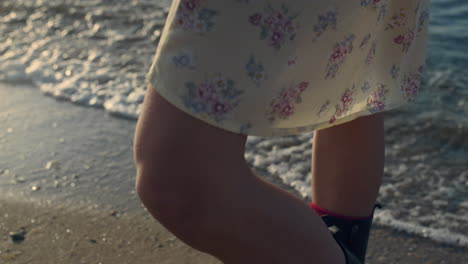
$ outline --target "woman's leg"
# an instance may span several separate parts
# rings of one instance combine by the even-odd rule
[[[134,145],[135,163],[137,168],[136,189],[141,200],[153,217],[180,239],[194,248],[212,255],[229,264],[315,263],[344,264],[344,255],[319,217],[309,208],[308,204],[289,193],[255,175],[249,167],[244,158],[244,151],[246,136],[216,128],[186,114],[169,103],[159,95],[153,87],[149,86],[144,100],[142,112],[137,123]]]
[[[360,217],[370,216],[377,197],[383,174],[384,162],[384,131],[383,112],[369,116],[361,117],[349,122],[315,132],[314,136],[312,160],[312,201],[319,207],[340,215]]]

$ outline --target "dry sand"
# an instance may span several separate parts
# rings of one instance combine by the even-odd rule
[[[54,264],[59,263],[118,263],[207,263],[221,263],[214,258],[193,249],[176,238],[150,216],[139,203],[133,191],[133,176],[131,145],[135,122],[111,117],[102,110],[75,106],[43,96],[38,89],[0,85],[0,170],[4,170],[0,177],[0,263]],[[367,264],[404,263],[424,264],[435,263],[466,263],[468,253],[466,249],[443,245],[424,238],[399,232],[375,225],[370,238]],[[65,165],[66,171],[32,170],[31,166],[44,166],[44,162],[51,159],[50,154],[58,160],[72,151],[74,161],[88,162],[86,153],[98,153],[105,150],[116,155],[93,156],[92,163],[103,166],[112,160],[114,174],[108,177],[103,175],[110,172],[82,166]],[[38,136],[47,142],[48,137],[56,141],[57,134],[47,124],[60,123],[60,132],[66,139],[53,144],[46,142],[42,147],[24,143],[38,141]],[[300,197],[293,189],[264,174],[267,179]],[[4,178],[16,173],[27,182],[17,181],[13,184]],[[80,176],[62,180],[61,172]],[[95,142],[85,144],[90,137],[89,133],[96,133]],[[31,192],[31,184],[41,184],[42,188]],[[58,178],[63,188],[52,187]],[[11,170],[10,175],[5,175],[5,167]],[[34,155],[22,153],[34,151]],[[80,153],[78,146],[85,149]],[[84,129],[76,129],[77,124]],[[9,132],[4,132],[9,128],[13,129]]]

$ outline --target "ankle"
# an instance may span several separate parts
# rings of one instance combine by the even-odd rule
[[[317,205],[316,203],[312,202],[309,203],[310,208],[311,208],[320,216],[324,215],[328,215],[340,218],[354,220],[360,220],[369,219],[372,215],[372,213],[368,214],[365,216],[360,216],[350,215],[338,213],[339,212],[329,210]]]

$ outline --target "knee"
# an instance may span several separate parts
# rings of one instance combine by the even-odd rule
[[[153,164],[147,164],[143,163],[138,165],[135,186],[137,195],[144,205],[156,219],[162,222],[176,222],[181,219],[186,219],[190,214],[190,217],[195,217],[196,213],[195,209],[199,206],[195,197],[192,196],[193,191],[188,188],[188,184],[183,182],[183,177],[180,175],[182,171],[170,170],[167,165],[162,163],[160,167],[157,162]]]
[[[155,219],[171,232],[186,243],[197,249],[202,250],[200,240],[205,226],[206,218],[205,211],[206,199],[202,199],[201,190],[197,190],[198,186],[184,181],[184,177],[179,174],[184,173],[183,170],[170,170],[163,165],[155,169],[156,165],[141,163],[137,169],[136,190],[138,196],[145,207]]]

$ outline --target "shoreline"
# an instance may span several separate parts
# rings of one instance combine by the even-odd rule
[[[0,245],[0,262],[8,264],[13,263],[17,264],[24,263],[39,264],[62,263],[107,263],[130,264],[143,263],[180,264],[184,263],[197,264],[222,264],[219,260],[207,254],[195,250],[174,236],[150,216],[139,217],[112,210],[73,211],[65,208],[43,205],[39,206],[29,202],[20,202],[1,199],[0,204],[0,236],[2,237]],[[374,226],[371,232],[366,263],[372,264],[397,263],[426,264],[430,263],[447,264],[463,263],[467,258],[468,254],[465,249],[436,243],[430,240],[411,235],[385,227]]]
[[[0,110],[0,121],[5,125],[0,132],[0,173],[0,233],[2,238],[0,246],[0,262],[11,263],[206,263],[221,263],[212,257],[197,251],[175,238],[148,214],[137,198],[134,189],[134,173],[132,149],[133,134],[136,122],[115,117],[100,109],[72,105],[68,102],[45,96],[36,88],[22,85],[0,84],[0,98],[4,98]],[[467,249],[442,244],[428,239],[394,230],[388,227],[374,226],[369,243],[368,263],[425,263],[461,263],[468,258]],[[298,192],[282,183],[277,177],[261,176],[299,197]],[[25,233],[25,239],[19,243],[13,243],[10,232]]]

